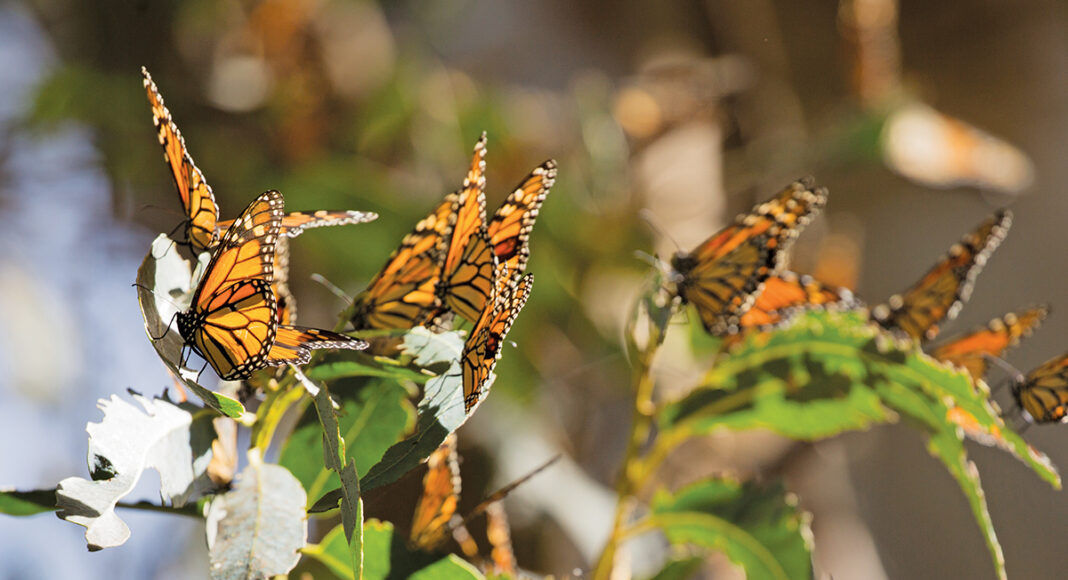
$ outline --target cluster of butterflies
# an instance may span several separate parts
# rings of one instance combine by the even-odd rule
[[[462,361],[465,412],[471,414],[485,394],[507,333],[530,293],[534,277],[525,271],[530,254],[529,239],[540,209],[556,177],[556,162],[550,159],[534,169],[513,191],[487,222],[485,204],[485,166],[486,138],[484,133],[475,146],[472,162],[461,189],[450,194],[406,236],[365,290],[354,299],[351,322],[356,330],[406,329],[421,325],[443,328],[456,316],[474,325],[465,342]]]
[[[690,252],[678,252],[672,257],[669,277],[672,292],[684,303],[693,304],[707,332],[734,340],[746,331],[772,329],[789,321],[796,313],[815,308],[860,309],[864,304],[849,290],[821,283],[811,277],[783,270],[781,264],[791,243],[826,204],[827,191],[806,178],[792,184],[770,199],[756,206]],[[1012,220],[1012,213],[1004,209],[995,213],[955,244],[916,284],[870,311],[872,319],[883,328],[913,340],[925,347],[938,335],[941,324],[954,318],[968,299],[981,268],[1008,233]],[[990,361],[1031,333],[1048,315],[1049,306],[1038,306],[998,317],[985,326],[928,349],[933,358],[965,369],[976,383],[986,375]],[[1037,422],[1059,422],[1068,415],[1068,353],[1050,360],[1013,383],[1013,397],[1028,419]]]
[[[295,303],[288,287],[288,241],[309,228],[362,223],[378,218],[372,212],[328,211],[285,213],[282,195],[274,190],[261,194],[232,222],[219,221],[219,209],[212,190],[186,148],[185,142],[148,71],[141,69],[159,140],[183,205],[186,242],[195,253],[209,252],[211,258],[194,292],[190,309],[177,315],[177,328],[185,344],[206,360],[223,380],[245,379],[263,367],[307,363],[314,349],[366,349],[367,341],[331,331],[292,325],[296,316]],[[405,238],[367,288],[354,300],[352,322],[355,330],[406,329],[421,325],[445,327],[455,315],[474,324],[464,346],[462,361],[465,412],[471,413],[486,394],[508,330],[530,294],[533,276],[524,272],[529,258],[529,238],[540,208],[556,176],[556,164],[552,159],[533,169],[488,221],[486,217],[484,187],[486,138],[484,133],[476,145],[472,162],[461,189],[452,193]]]

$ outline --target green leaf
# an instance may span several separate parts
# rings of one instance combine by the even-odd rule
[[[338,420],[348,459],[353,462],[358,472],[365,473],[380,459],[385,451],[410,429],[414,422],[415,413],[404,387],[395,382],[376,380],[364,383],[351,399],[346,399],[342,402]],[[336,488],[341,484],[337,474],[325,467],[322,451],[323,428],[316,418],[317,413],[309,408],[300,425],[286,441],[280,454],[279,463],[289,469],[301,482],[307,492],[310,501],[317,499],[327,490]]]
[[[451,553],[444,558],[418,571],[409,577],[413,580],[479,580],[483,578],[482,574],[471,564]]]
[[[741,429],[766,428],[786,436],[799,439],[817,439],[894,420],[870,384],[872,371],[862,358],[864,345],[874,340],[875,330],[858,318],[825,319],[822,313],[800,318],[795,324],[781,331],[768,334],[752,334],[714,367],[703,384],[686,397],[663,408],[659,417],[661,429],[683,428],[692,434],[706,434],[720,428]]]
[[[363,580],[385,580],[389,578],[461,578],[465,579],[482,577],[471,565],[453,556],[441,557],[414,551],[409,551],[403,538],[396,536],[391,523],[368,519],[363,526]],[[325,536],[320,544],[308,547],[303,550],[305,554],[321,562],[340,578],[351,579],[355,577],[348,559],[343,527],[338,525]]]
[[[704,562],[705,558],[693,557],[675,559],[668,562],[664,566],[651,580],[685,580],[694,576],[700,569]]]
[[[15,516],[26,516],[56,510],[56,489],[48,490],[19,491],[15,490],[0,491],[0,513]]]
[[[211,408],[227,416],[237,419],[243,416],[245,409],[238,401],[204,387],[195,381],[198,371],[179,367],[184,341],[172,324],[175,314],[188,308],[191,300],[193,275],[189,262],[180,256],[174,241],[161,233],[153,242],[149,251],[138,270],[136,282],[139,302],[149,340],[170,372]],[[201,255],[201,265],[206,260],[207,253]]]
[[[304,490],[288,470],[276,465],[263,463],[254,449],[249,451],[249,464],[238,477],[233,490],[217,497],[210,503],[206,515],[206,528],[210,557],[210,570],[212,579],[238,579],[268,577],[289,572],[299,561],[298,551],[307,541],[307,522],[304,508],[306,501]]]
[[[360,499],[360,488],[359,477],[354,463],[347,460],[344,440],[341,436],[331,397],[328,389],[324,383],[315,396],[315,407],[322,425],[324,466],[340,474],[342,499],[340,506],[343,526],[352,551],[354,569],[359,569],[358,561],[361,556],[357,549],[362,541],[358,527],[362,529],[362,503]]]
[[[114,511],[116,504],[132,490],[146,469],[155,469],[160,475],[161,495],[177,507],[210,485],[205,471],[210,460],[210,438],[194,437],[193,418],[188,411],[162,399],[148,400],[136,394],[131,395],[140,408],[116,396],[97,402],[105,417],[100,423],[88,423],[89,443],[89,461],[92,480],[71,476],[59,482],[56,492],[57,515],[61,518],[85,527],[89,549],[94,550],[121,545],[130,536],[130,530]]]
[[[348,360],[319,365],[306,371],[308,378],[317,381],[330,381],[342,378],[357,377],[377,377],[395,380],[409,380],[419,384],[425,383],[431,376],[397,364],[394,360],[380,357],[372,357],[363,353],[354,353],[355,358],[364,359],[364,362]]]
[[[973,462],[967,459],[966,452],[962,441],[957,433],[946,430],[931,435],[928,444],[928,450],[943,463],[957,481],[967,499],[985,540],[999,579],[1006,580],[1005,560],[986,504],[984,491],[981,486],[978,470]]]
[[[966,495],[986,540],[998,574],[1004,576],[1003,560],[974,467],[967,459],[963,439],[966,435],[1009,451],[1055,488],[1060,488],[1060,476],[1045,455],[1031,447],[1006,425],[990,401],[987,385],[973,383],[967,374],[926,356],[914,342],[898,340],[857,313],[809,312],[789,327],[775,333],[751,335],[713,368],[704,385],[680,401],[664,406],[659,416],[665,448],[691,435],[708,433],[718,428],[743,429],[762,427],[797,439],[816,439],[902,417],[929,435],[928,449],[945,464]]]
[[[461,426],[468,419],[464,409],[462,379],[459,361],[463,347],[463,341],[456,332],[435,334],[418,327],[405,336],[404,348],[406,352],[414,355],[416,364],[426,367],[445,362],[450,364],[448,371],[426,382],[424,395],[418,406],[417,430],[413,435],[389,448],[380,462],[370,469],[361,481],[361,487],[366,491],[392,482],[415,467],[441,444],[447,436]]]
[[[781,485],[759,486],[751,483],[743,484],[729,480],[709,480],[695,483],[674,494],[661,491],[653,498],[648,524],[661,529],[672,544],[688,544],[723,552],[731,561],[743,567],[749,580],[794,580],[812,577],[808,522],[808,515],[798,510],[793,496],[784,492]]]

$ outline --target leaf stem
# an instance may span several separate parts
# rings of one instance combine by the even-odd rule
[[[191,504],[181,507],[176,507],[153,504],[145,501],[137,502],[118,502],[116,506],[122,508],[146,511],[160,512],[202,518],[203,514],[198,504]]]

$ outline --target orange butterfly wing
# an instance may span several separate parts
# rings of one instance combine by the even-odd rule
[[[1062,355],[1048,361],[1028,374],[1023,382],[1014,386],[1013,393],[1018,404],[1035,422],[1063,422],[1068,414],[1068,355]]]
[[[455,212],[456,200],[448,198],[430,214],[418,223],[412,232],[404,237],[399,247],[390,256],[382,270],[374,277],[367,287],[354,301],[354,313],[351,319],[355,329],[407,329],[427,322],[441,305],[435,292],[440,273],[442,237],[449,228],[449,219]]]
[[[219,211],[211,188],[187,151],[183,138],[151,77],[145,68],[142,68],[144,86],[151,106],[158,139],[164,151],[164,159],[170,169],[178,191],[187,220],[186,237],[196,254],[207,250],[213,243]]]
[[[287,325],[278,325],[275,339],[268,353],[265,364],[272,366],[277,366],[289,364],[302,365],[308,363],[311,357],[311,350],[324,349],[336,349],[361,350],[369,347],[367,342],[338,333],[320,329]]]
[[[462,380],[464,395],[465,412],[470,415],[481,401],[488,390],[491,377],[506,336],[516,317],[525,304],[532,286],[533,274],[527,274],[521,278],[511,275],[504,268],[498,269],[489,301],[465,342],[462,358]]]
[[[504,264],[510,272],[524,272],[529,258],[529,238],[541,206],[554,183],[557,170],[555,161],[548,160],[531,172],[509,196],[497,210],[487,226],[489,240],[499,263]]]
[[[275,246],[284,203],[281,194],[269,190],[252,202],[224,235],[215,248],[202,279],[194,292],[190,309],[178,315],[178,328],[182,338],[209,362],[222,379],[229,380],[243,378],[265,365],[277,328],[277,304],[270,286],[273,276],[273,262]]]
[[[936,336],[943,321],[953,319],[970,296],[976,277],[990,255],[1000,244],[1005,237],[1011,225],[1012,215],[1007,209],[996,213],[985,221],[974,231],[967,234],[930,270],[913,286],[903,294],[893,296],[886,304],[875,307],[871,314],[879,324],[888,329],[899,331],[918,341],[931,340]]]
[[[778,274],[768,277],[761,292],[750,309],[740,318],[739,326],[743,328],[770,327],[777,325],[802,310],[833,305],[845,308],[857,307],[857,301],[852,292],[847,289],[824,284],[808,275],[799,275],[790,271],[783,271]]]
[[[280,235],[290,238],[295,238],[308,229],[365,223],[377,219],[377,214],[373,212],[350,211],[335,211],[320,210],[312,212],[292,212],[285,215],[281,221]],[[216,223],[216,232],[220,233],[231,226],[232,221],[221,221]]]
[[[460,190],[450,195],[455,201],[455,211],[450,217],[450,227],[444,239],[441,272],[436,291],[440,304],[466,319],[473,322],[477,320],[491,291],[495,257],[486,232],[485,199],[485,166],[486,136],[484,132],[475,146],[471,165]]]
[[[801,230],[826,204],[827,192],[824,188],[815,189],[809,179],[803,179],[792,184],[771,199],[755,206],[750,213],[739,216],[733,224],[716,233],[691,252],[678,252],[672,258],[671,263],[678,293],[684,302],[694,304],[707,331],[717,335],[730,334],[738,331],[741,316],[750,309],[768,277],[778,269],[782,253]]]
[[[428,470],[423,480],[424,491],[416,507],[408,542],[414,547],[424,551],[434,551],[445,543],[449,529],[449,524],[456,512],[458,506],[461,481],[456,450],[456,434],[451,434],[445,440],[429,457],[427,461]]]
[[[985,376],[988,364],[986,355],[1000,357],[1005,350],[1017,344],[1021,338],[1030,335],[1033,330],[1039,326],[1049,313],[1048,306],[1038,306],[1018,314],[1010,313],[992,320],[985,326],[937,347],[931,352],[931,356],[938,360],[951,363],[968,371],[973,380],[980,380]]]

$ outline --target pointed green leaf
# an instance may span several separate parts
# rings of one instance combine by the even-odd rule
[[[733,562],[743,567],[749,580],[795,580],[812,577],[808,522],[808,516],[797,509],[795,497],[784,492],[781,485],[760,486],[727,480],[708,480],[695,483],[674,494],[661,491],[652,500],[649,524],[661,529],[673,544],[688,544],[723,552]]]
[[[20,491],[14,490],[0,491],[0,513],[15,516],[26,516],[56,510],[56,489],[46,490]]]
[[[338,420],[348,459],[354,462],[357,472],[364,473],[380,460],[384,452],[412,427],[415,414],[404,387],[395,382],[376,380],[365,383],[350,399],[342,401]],[[336,488],[341,484],[337,474],[324,466],[322,450],[322,427],[315,412],[309,409],[299,426],[285,442],[279,460],[280,464],[290,469],[306,489],[310,501],[317,500],[327,490]]]

